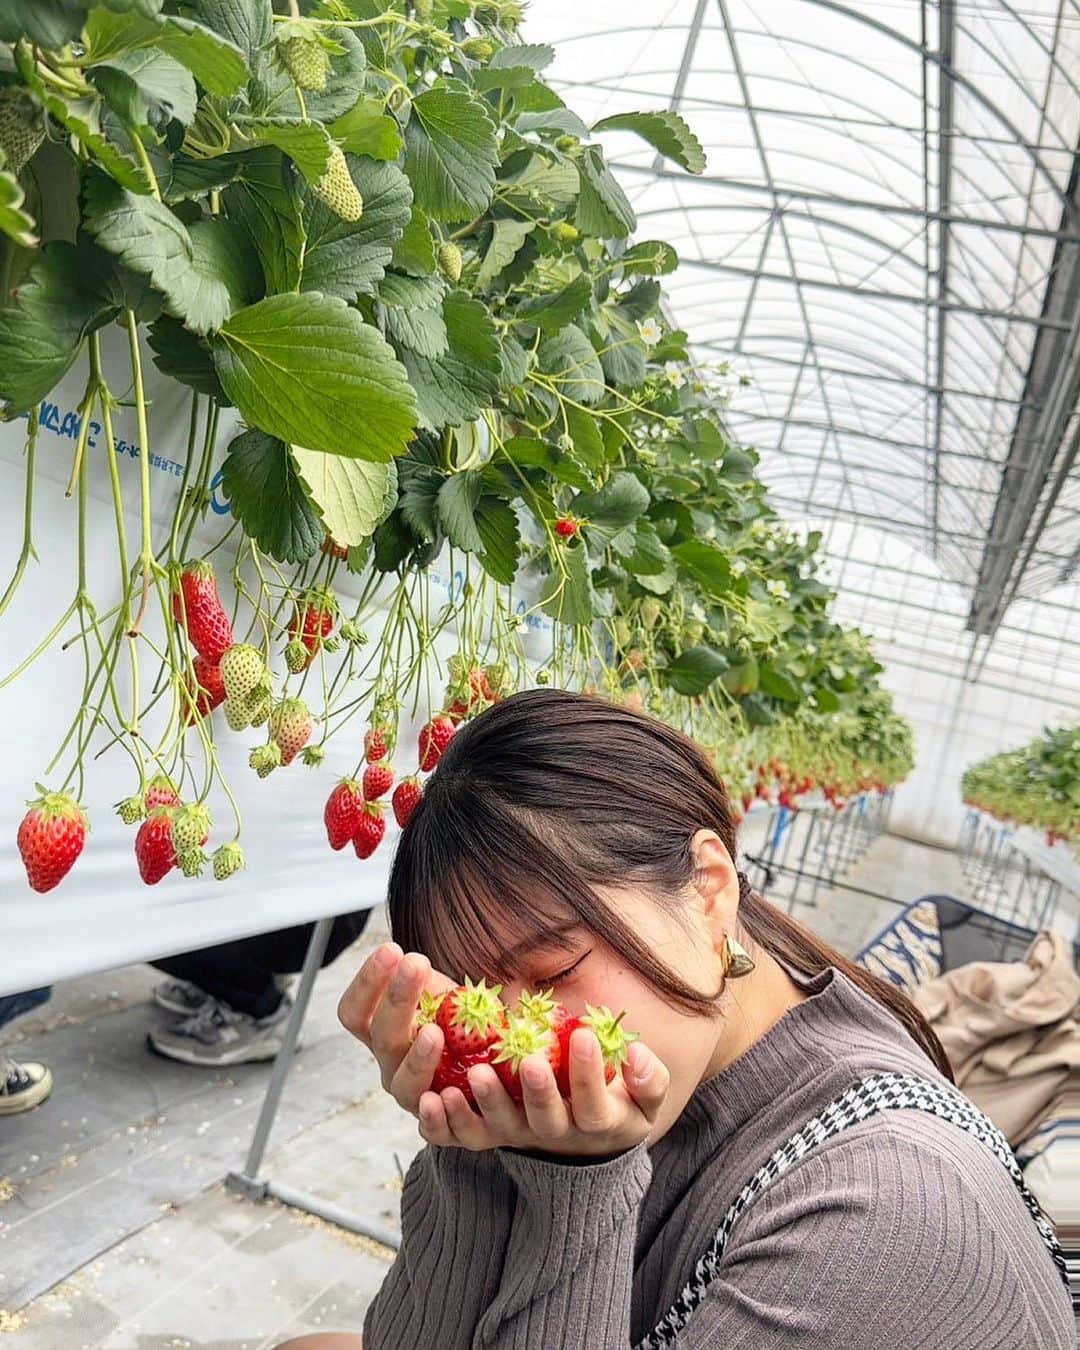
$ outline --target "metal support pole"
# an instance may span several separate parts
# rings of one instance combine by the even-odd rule
[[[286,1080],[292,1064],[300,1031],[310,1000],[316,975],[321,967],[332,929],[333,916],[317,921],[308,945],[293,1008],[286,1027],[281,1051],[277,1054],[243,1172],[230,1172],[225,1180],[227,1189],[259,1202],[269,1198],[324,1219],[346,1230],[368,1237],[394,1250],[400,1246],[400,1236],[391,1230],[326,1201],[270,1179],[259,1179],[258,1175]]]

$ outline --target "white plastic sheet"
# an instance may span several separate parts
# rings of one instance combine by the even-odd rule
[[[328,742],[327,758],[317,770],[296,763],[260,782],[247,765],[248,750],[264,733],[231,734],[223,725],[216,735],[221,764],[242,809],[247,868],[221,884],[208,875],[188,880],[175,870],[152,889],[140,882],[133,853],[135,828],[119,821],[114,804],[137,789],[133,763],[118,746],[88,766],[83,800],[92,828],[82,856],[61,886],[42,896],[29,890],[16,845],[16,829],[37,781],[58,788],[68,766],[47,775],[45,770],[78,706],[84,666],[78,642],[62,653],[56,641],[23,676],[0,691],[0,994],[331,915],[375,906],[382,901],[397,828],[389,812],[387,839],[373,858],[361,863],[350,848],[334,854],[326,845],[322,808],[333,782],[356,765],[365,723],[361,716]],[[37,554],[0,625],[0,680],[48,633],[73,597],[76,579],[76,501],[63,496],[72,461],[85,365],[80,361],[42,411],[34,503],[33,537]],[[158,376],[145,353],[151,397],[151,491],[157,525],[171,518],[180,489],[187,436],[189,401],[185,391]],[[94,429],[89,444],[87,585],[102,613],[118,599],[120,587],[114,519],[102,435]],[[25,421],[0,425],[0,591],[6,583],[22,539]],[[134,409],[123,408],[115,418],[130,557],[138,553],[139,450]],[[115,394],[127,392],[126,340],[116,329],[106,332],[106,367]],[[210,848],[232,836],[231,814],[223,794],[216,787],[208,801],[216,825]],[[416,763],[416,728],[403,725],[396,768],[405,773]],[[203,544],[218,540],[229,507],[216,489]],[[534,654],[550,641],[550,624],[545,620],[530,631],[525,644]],[[438,592],[461,586],[439,560],[430,570]],[[223,551],[217,554],[219,583],[227,573],[232,559]],[[121,700],[130,697],[123,663],[118,678]],[[147,632],[161,632],[160,616],[148,615]],[[356,593],[356,578],[345,578],[339,589]],[[144,657],[143,700],[152,663]],[[230,439],[224,419],[218,445]],[[367,626],[375,641],[377,621]],[[64,638],[78,631],[69,623]]]

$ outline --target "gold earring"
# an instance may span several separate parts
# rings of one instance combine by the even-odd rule
[[[724,941],[724,973],[725,979],[734,979],[749,975],[755,968],[756,964],[744,947],[730,935],[726,935]]]

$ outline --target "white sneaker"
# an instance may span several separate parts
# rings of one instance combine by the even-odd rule
[[[158,984],[154,989],[152,997],[156,1004],[167,1011],[183,1017],[189,1016],[202,1008],[210,996],[203,990],[191,982],[177,979],[170,979]]]
[[[52,1073],[46,1065],[34,1062],[18,1062],[0,1051],[0,1115],[15,1114],[30,1110],[40,1104],[50,1095],[53,1085]]]
[[[267,1018],[256,1019],[208,995],[206,1003],[195,1013],[171,1025],[148,1032],[148,1042],[151,1048],[163,1056],[189,1064],[213,1067],[273,1059],[281,1049],[286,1025],[293,1006],[292,999],[284,995],[277,1010]]]

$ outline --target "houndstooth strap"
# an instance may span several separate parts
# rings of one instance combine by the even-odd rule
[[[883,1073],[865,1076],[806,1123],[755,1172],[728,1209],[708,1249],[698,1261],[693,1274],[674,1305],[634,1350],[656,1350],[671,1345],[703,1298],[720,1265],[731,1232],[736,1222],[769,1186],[822,1143],[872,1115],[887,1109],[916,1109],[938,1116],[962,1127],[989,1147],[1009,1172],[1068,1288],[1068,1277],[1063,1256],[1053,1230],[1024,1181],[1019,1165],[1005,1137],[979,1109],[958,1091],[914,1075]]]

